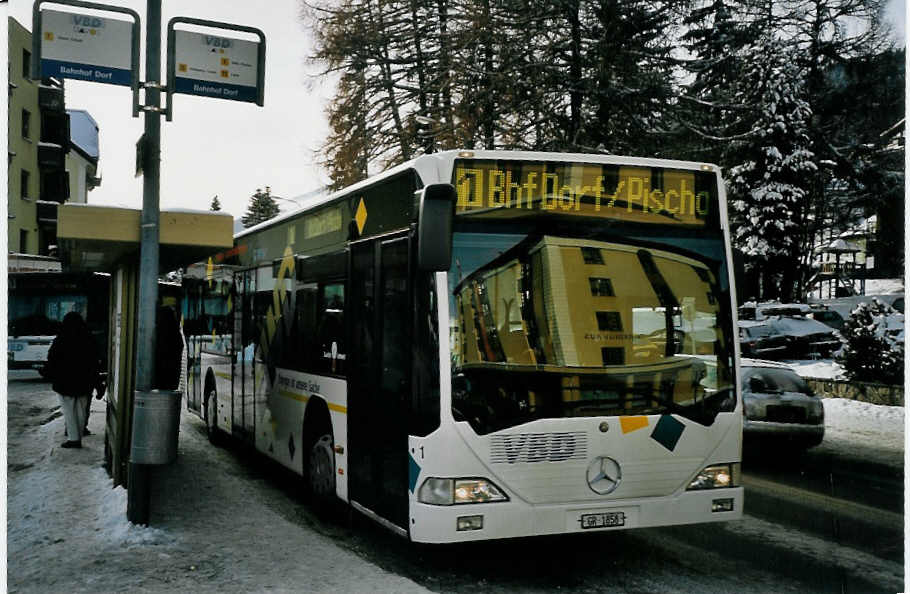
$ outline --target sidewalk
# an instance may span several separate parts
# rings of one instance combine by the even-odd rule
[[[329,529],[323,534],[307,521],[300,501],[252,473],[237,460],[243,457],[208,444],[201,420],[183,410],[177,462],[154,470],[150,527],[133,526],[126,519],[126,490],[115,488],[103,468],[104,430],[104,401],[93,401],[89,428],[94,434],[83,439],[83,449],[61,449],[64,425],[56,395],[45,382],[12,379],[8,383],[8,421],[7,576],[9,592],[177,592],[427,592],[416,583],[387,572],[334,543]]]

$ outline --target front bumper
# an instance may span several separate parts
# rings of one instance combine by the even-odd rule
[[[735,520],[742,519],[744,492],[742,487],[694,491],[688,491],[664,497],[618,500],[600,503],[545,505],[531,505],[518,501],[469,505],[437,506],[418,503],[412,504],[410,535],[412,541],[426,543],[446,543],[493,539],[604,531]],[[581,527],[580,517],[584,514],[596,514],[622,512],[625,524],[621,526],[587,529]],[[479,530],[456,531],[458,517],[483,515],[483,528]],[[714,500],[732,499],[732,511],[711,511]]]
[[[743,429],[744,435],[771,435],[801,437],[814,438],[822,438],[824,435],[824,424],[809,424],[778,422],[750,420],[744,418]]]

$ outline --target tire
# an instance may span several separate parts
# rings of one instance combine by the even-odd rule
[[[324,516],[329,514],[335,502],[335,466],[332,434],[323,434],[311,446],[308,459],[307,478],[307,487],[311,503],[318,514]]]
[[[214,388],[209,388],[206,393],[204,415],[208,439],[211,444],[217,446],[221,444],[221,438],[220,431],[216,428],[217,405],[217,394]]]

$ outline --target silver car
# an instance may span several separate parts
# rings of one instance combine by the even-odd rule
[[[804,380],[787,366],[773,362],[743,359],[742,364],[743,399],[744,403],[744,439],[746,443],[763,438],[770,442],[789,443],[805,447],[812,447],[822,442],[824,435],[824,408],[821,398],[816,396]]]

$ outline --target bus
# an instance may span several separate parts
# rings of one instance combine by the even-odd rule
[[[57,272],[8,272],[8,368],[43,370],[49,349],[61,326],[64,316],[70,312],[77,312],[85,319],[100,350],[107,346],[109,329],[108,312],[110,277],[105,273]]]
[[[709,164],[600,155],[472,150],[427,154],[329,196],[315,204],[237,233],[233,248],[208,260],[202,289],[222,296],[225,340],[206,326],[202,345],[190,375],[190,406],[202,417],[213,442],[231,436],[303,476],[302,489],[323,510],[338,500],[416,543],[445,543],[734,520],[742,517],[741,455],[742,423],[731,257],[724,191],[718,167]]]

